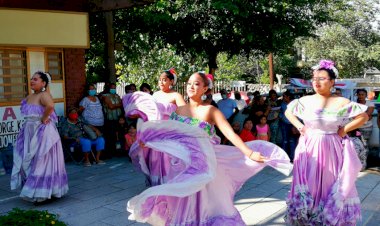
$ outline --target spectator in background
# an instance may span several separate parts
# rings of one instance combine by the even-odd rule
[[[270,135],[271,133],[270,140],[271,142],[276,144],[280,144],[282,139],[281,140],[281,135],[279,125],[279,118],[278,116],[280,111],[281,101],[278,100],[278,96],[276,91],[272,89],[272,90],[269,91],[269,97],[266,102],[267,105],[270,109],[269,113],[267,117],[267,122],[270,128]]]
[[[282,146],[283,150],[287,153],[291,161],[293,161],[294,157],[294,153],[296,146],[297,143],[296,138],[292,131],[293,126],[289,120],[287,119],[285,115],[285,111],[287,110],[287,106],[294,98],[293,94],[289,91],[287,89],[287,91],[283,93],[283,95],[280,112],[279,115],[280,121],[280,125],[282,137]]]
[[[106,142],[106,148],[108,152],[107,152],[109,156],[107,157],[111,157],[114,153],[115,155],[116,147],[116,138],[117,136],[115,127],[116,128],[117,128],[119,121],[119,117],[123,115],[123,108],[120,96],[116,93],[116,84],[114,83],[110,83],[109,89],[109,93],[103,94],[103,106],[105,117],[105,125],[104,125],[106,133],[104,133],[105,138]]]
[[[125,86],[125,94],[132,93],[137,91],[136,85],[132,83],[130,84]]]
[[[153,93],[151,87],[148,83],[142,83],[140,87],[140,91],[145,92],[152,95]]]
[[[241,95],[239,91],[235,91],[234,93],[234,97],[237,105],[237,107],[239,111],[235,116],[233,120],[233,122],[238,122],[240,126],[240,129],[238,130],[241,130],[243,126],[245,120],[248,116],[248,115],[243,113],[244,109],[248,106],[247,105],[246,101],[241,98]]]
[[[269,141],[271,135],[269,125],[267,124],[267,120],[265,115],[261,115],[259,119],[260,123],[255,126],[256,130],[256,139],[259,140]]]
[[[337,96],[342,97],[343,97],[342,92],[342,90],[338,88],[337,87],[334,94]]]
[[[247,94],[248,100],[246,100],[247,105],[251,104],[251,102],[252,102],[254,97],[253,92],[248,92]]]
[[[371,136],[373,127],[372,119],[372,115],[374,111],[374,103],[368,100],[367,99],[367,91],[364,89],[358,89],[356,93],[357,97],[357,103],[365,105],[368,107],[366,111],[366,113],[368,116],[368,121],[363,125],[359,128],[360,131],[364,140],[364,143],[365,147],[368,147],[368,142]]]
[[[136,132],[137,132],[136,128],[136,124],[131,123],[133,124],[128,125],[127,129],[127,133],[123,136],[125,136],[125,149],[128,153],[129,151],[129,150],[132,145],[136,140]]]
[[[231,99],[227,96],[227,91],[224,89],[223,88],[220,92],[222,99],[217,102],[218,108],[221,111],[225,118],[230,124],[231,125],[235,116],[239,111],[235,100]],[[225,138],[224,134],[220,132],[220,127],[218,131],[217,129],[217,134],[221,139],[222,144],[227,144],[228,140]]]
[[[125,135],[127,132],[128,125],[126,119],[122,114],[119,118],[117,127],[116,132],[116,143],[117,143],[116,147],[117,150],[121,149],[123,150],[125,146]]]
[[[227,93],[228,92],[224,89],[223,88],[220,92],[222,99],[217,102],[218,107],[219,109],[223,114],[229,123],[231,124],[234,117],[239,111],[238,107],[237,109],[237,104],[235,100],[228,98]]]
[[[265,100],[263,96],[255,96],[254,99],[254,101],[249,114],[249,119],[250,117],[255,125],[260,123],[260,119],[262,115],[263,116],[267,117],[269,113],[270,109],[265,103]]]
[[[244,120],[243,128],[239,136],[245,142],[256,140],[256,138],[253,131],[253,121],[250,119],[248,118]]]
[[[83,119],[85,123],[96,127],[102,132],[103,131],[104,121],[104,117],[102,107],[102,105],[100,101],[96,95],[96,88],[94,84],[89,84],[87,88],[88,93],[86,97],[85,97],[80,101],[79,106],[80,106],[79,111],[82,115]]]
[[[248,104],[244,101],[246,100],[243,100],[239,91],[235,91],[234,94],[235,99],[237,106],[237,107],[239,111],[244,109],[247,105]]]
[[[78,115],[78,111],[75,107],[71,107],[68,112],[68,117],[66,121],[62,126],[62,135],[64,140],[71,146],[75,144],[75,143],[81,146],[81,149],[84,154],[84,166],[92,166],[89,158],[89,154],[91,151],[92,146],[95,146],[97,152],[95,162],[96,160],[96,164],[105,164],[105,162],[100,159],[101,152],[104,150],[105,144],[104,138],[101,135],[101,133],[96,127],[89,125],[95,132],[97,135],[96,139],[92,140],[88,137],[84,129],[85,123],[80,120]]]

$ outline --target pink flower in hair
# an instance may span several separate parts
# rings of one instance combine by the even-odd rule
[[[213,88],[213,82],[214,78],[212,74],[206,74],[206,76],[209,81],[209,83],[208,88],[211,89]]]
[[[333,61],[324,59],[325,60],[322,60],[316,65],[312,67],[313,70],[328,69],[332,70],[338,79],[339,74],[337,68],[336,70],[335,63]]]
[[[333,69],[335,65],[335,63],[333,61],[329,60],[321,60],[319,63],[319,67],[322,68],[329,69]]]

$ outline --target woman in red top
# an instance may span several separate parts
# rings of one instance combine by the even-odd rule
[[[256,139],[253,132],[252,131],[253,126],[253,122],[250,118],[246,118],[243,125],[243,128],[239,136],[245,142],[251,141]]]

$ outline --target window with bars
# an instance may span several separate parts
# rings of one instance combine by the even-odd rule
[[[48,51],[47,54],[47,72],[49,72],[51,74],[52,78],[52,80],[63,80],[62,60],[62,52],[52,52]]]
[[[26,55],[26,51],[24,50],[4,49],[0,48],[0,103],[11,102],[19,102],[26,97],[28,92],[27,88],[28,84],[27,74]]]

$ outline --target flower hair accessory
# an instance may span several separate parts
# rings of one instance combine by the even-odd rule
[[[339,75],[337,68],[336,70],[335,63],[333,61],[329,60],[321,60],[319,63],[319,64],[313,66],[312,68],[313,70],[328,69],[332,70],[336,76],[337,79]]]
[[[48,79],[48,84],[50,84],[52,79],[51,78],[51,77],[50,73],[46,72],[44,73]]]
[[[177,73],[174,67],[173,67],[168,70],[166,71],[173,75],[174,79],[173,85],[176,85],[177,81]]]
[[[208,88],[211,89],[213,88],[213,81],[214,79],[212,74],[206,74],[206,76],[209,81]]]

